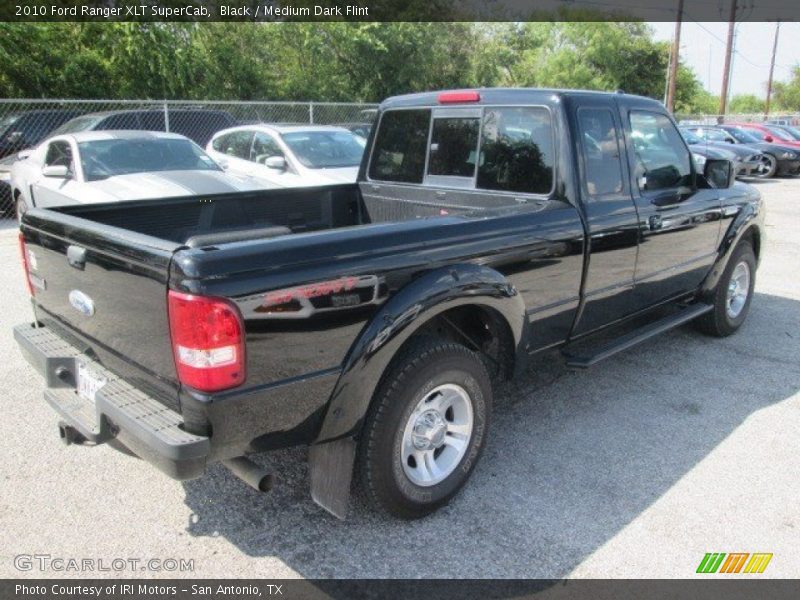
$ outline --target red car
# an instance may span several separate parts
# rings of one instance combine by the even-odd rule
[[[778,127],[769,124],[751,123],[728,123],[731,125],[746,129],[755,135],[764,142],[775,143],[786,146],[796,147],[800,148],[800,140],[796,140],[787,132]]]

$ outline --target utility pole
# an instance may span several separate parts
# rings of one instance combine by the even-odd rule
[[[771,62],[768,81],[766,102],[765,105],[765,117],[769,115],[771,97],[772,89],[774,68],[775,64],[777,47],[780,28],[780,20],[776,24]]]
[[[674,107],[676,88],[677,73],[679,62],[680,42],[682,19],[684,0],[679,0],[672,50],[670,54],[669,76],[669,80],[666,102],[666,107],[670,112],[674,112]]]
[[[721,123],[723,121],[727,106],[727,98],[729,83],[732,51],[735,28],[735,20],[737,4],[737,0],[731,0],[731,6],[725,58],[719,110]]]

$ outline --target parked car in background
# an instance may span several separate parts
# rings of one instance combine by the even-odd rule
[[[788,125],[779,125],[781,126],[776,125],[775,127],[785,132],[793,140],[800,141],[800,129],[794,126]]]
[[[339,123],[331,124],[334,126],[344,128],[350,131],[356,135],[365,139],[365,141],[368,137],[372,127],[372,123],[364,122],[355,122],[353,123]]]
[[[681,127],[680,131],[695,156],[696,163],[702,168],[706,158],[727,159],[734,163],[737,177],[762,176],[767,170],[762,161],[763,157],[759,150],[750,146],[730,144],[723,142],[716,142],[704,139],[685,127]]]
[[[129,200],[215,194],[264,188],[253,180],[235,177],[225,173],[198,145],[183,136],[171,133],[128,131],[101,131],[59,135],[48,140],[12,165],[11,182],[17,215],[21,216],[30,207],[46,207]]]
[[[336,183],[355,183],[366,140],[341,127],[326,126],[261,124],[236,127],[217,132],[205,149],[224,169],[239,175],[249,175],[267,183],[283,187],[313,186]]]
[[[71,110],[50,109],[48,110],[32,110],[22,111],[6,115],[0,120],[0,158],[11,155],[37,144],[56,128],[68,121],[81,114],[81,111]]]
[[[12,198],[10,181],[11,177],[11,168],[13,164],[17,159],[16,154],[0,159],[0,217],[10,217],[14,216],[14,205]]]
[[[237,121],[231,114],[225,111],[201,109],[170,109],[166,111],[159,109],[139,109],[99,112],[82,115],[65,123],[53,132],[53,136],[84,131],[121,130],[167,131],[185,136],[203,147],[216,131],[236,125]]]
[[[774,143],[800,148],[800,141],[794,139],[786,132],[777,126],[767,124],[753,123],[730,123],[733,125],[745,129],[763,142]]]
[[[795,148],[775,142],[766,142],[756,135],[754,131],[730,124],[713,126],[691,126],[687,128],[701,138],[711,141],[717,141],[733,145],[744,145],[758,149],[761,153],[764,166],[761,172],[761,177],[768,178],[777,175],[792,175],[800,173],[800,152]]]

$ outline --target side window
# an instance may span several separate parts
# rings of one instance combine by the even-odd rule
[[[581,138],[582,151],[586,173],[585,190],[592,196],[600,196],[622,192],[623,187],[619,145],[617,133],[612,113],[609,109],[589,108],[579,108],[578,113],[578,121]]]
[[[382,116],[375,141],[369,169],[369,177],[376,180],[410,183],[422,183],[431,114],[430,109],[422,110],[399,110],[387,111]]]
[[[73,170],[72,152],[69,143],[65,141],[56,141],[49,144],[45,159],[45,166],[65,166],[72,170]]]
[[[143,129],[150,131],[166,131],[166,125],[164,111],[149,111],[141,113],[140,117]],[[172,128],[172,120],[170,122]],[[172,116],[170,116],[171,120]]]
[[[221,136],[215,139],[212,146],[215,150],[230,156],[246,160],[250,160],[250,154],[253,137],[253,131],[236,131]]]
[[[676,128],[667,116],[659,113],[640,111],[631,111],[630,118],[632,144],[636,160],[635,173],[640,190],[648,191],[687,186],[691,186],[691,156]]]
[[[475,171],[480,121],[477,117],[458,117],[454,118],[434,118],[431,136],[430,154],[428,168],[428,174],[438,176],[474,177]]]
[[[283,157],[284,155],[277,143],[270,135],[262,132],[256,132],[252,146],[250,160],[257,163],[264,164],[267,158],[274,157]]]
[[[483,189],[525,193],[546,194],[551,192],[553,184],[554,154],[550,114],[547,109],[538,107],[520,108],[487,108],[484,113],[477,181],[477,187]]]
[[[98,126],[93,129],[97,130],[137,130],[142,129],[137,114],[128,112],[130,113],[122,113],[111,115],[105,118]]]
[[[711,129],[707,129],[709,130],[705,130],[705,136],[708,140],[715,141],[719,141],[726,142],[728,139],[728,135],[724,132],[717,130]]]

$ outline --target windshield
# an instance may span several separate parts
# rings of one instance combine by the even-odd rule
[[[782,126],[779,128],[788,134],[788,138],[795,140],[800,141],[800,130],[794,127],[790,126]],[[782,136],[786,138],[787,136]]]
[[[765,129],[774,137],[780,140],[791,140],[792,136],[787,133],[789,132],[784,131],[782,127],[770,126],[764,125]]]
[[[360,165],[365,145],[365,140],[347,131],[297,131],[280,135],[284,141],[304,166],[314,169],[327,168],[352,167]]]
[[[90,130],[104,117],[100,116],[95,116],[90,115],[86,116],[81,116],[68,121],[53,131],[48,135],[53,136]]]
[[[732,135],[735,139],[741,143],[745,144],[752,143],[758,143],[762,140],[755,136],[751,133],[742,129],[732,127],[725,130]]]
[[[83,142],[78,144],[81,163],[86,181],[95,181],[118,175],[147,172],[190,170],[220,171],[218,165],[200,148],[191,141],[182,139],[165,139],[118,139]]]
[[[0,120],[0,133],[4,132],[11,126],[19,119],[19,115],[10,115]]]
[[[680,130],[682,134],[687,143],[691,145],[704,143],[701,138],[691,131],[683,129]]]

